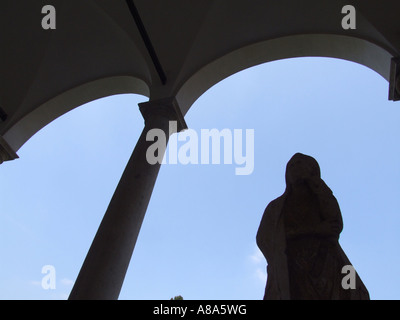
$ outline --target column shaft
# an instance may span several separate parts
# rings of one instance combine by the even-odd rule
[[[136,242],[160,167],[159,163],[149,164],[146,158],[146,151],[153,141],[146,141],[147,132],[154,128],[164,130],[168,142],[169,135],[168,122],[177,118],[172,111],[177,111],[169,105],[155,104],[149,103],[140,105],[142,113],[145,118],[145,127],[121,178],[87,255],[71,293],[69,299],[117,299],[119,295],[123,282]]]

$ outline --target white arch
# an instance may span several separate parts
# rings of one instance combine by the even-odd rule
[[[62,115],[88,102],[111,95],[127,93],[140,94],[148,97],[150,93],[148,85],[142,80],[138,78],[130,76],[113,76],[92,81],[69,90],[51,99],[34,110],[18,121],[3,136],[13,150],[18,151],[24,143],[30,139],[34,134],[51,122]]]
[[[373,43],[363,39],[346,36],[330,34],[308,34],[304,35],[295,35],[278,38],[261,42],[244,47],[227,54],[215,60],[201,69],[192,76],[181,86],[176,95],[179,104],[183,114],[186,114],[195,101],[207,90],[220,81],[239,71],[264,63],[282,59],[300,57],[329,57],[342,59],[355,62],[370,68],[378,73],[387,80],[389,80],[390,72],[390,65],[392,54],[383,48]]]
[[[183,114],[186,114],[195,101],[212,86],[233,74],[248,68],[267,62],[289,58],[300,57],[329,57],[342,59],[359,63],[375,71],[389,81],[392,54],[385,49],[373,43],[363,39],[341,35],[327,34],[307,34],[282,37],[249,45],[231,52],[217,59],[200,69],[184,82],[175,95]],[[115,94],[130,93],[140,94],[149,97],[150,89],[146,82],[136,77],[130,76],[113,76],[92,81],[71,89],[49,100],[18,121],[4,133],[3,137],[15,152],[31,137],[42,128],[63,114],[83,104],[97,99]]]

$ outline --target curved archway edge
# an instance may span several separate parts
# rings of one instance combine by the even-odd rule
[[[384,78],[389,81],[392,54],[384,48],[366,40],[349,36],[320,34],[309,34],[287,36],[261,42],[243,47],[216,59],[199,70],[183,83],[171,96],[175,96],[183,115],[185,115],[196,100],[211,87],[226,78],[238,72],[263,63],[290,58],[303,57],[328,57],[342,59],[358,63],[372,69]],[[71,110],[88,102],[111,95],[127,93],[140,94],[150,98],[151,88],[144,81],[132,76],[113,76],[92,81],[71,89],[46,102],[24,117],[16,122],[3,136],[7,143],[16,153],[24,143],[37,132],[52,121]]]
[[[195,101],[205,92],[214,85],[226,78],[238,72],[257,65],[268,62],[290,58],[305,57],[328,57],[341,59],[361,64],[375,71],[388,81],[390,74],[390,66],[392,54],[383,48],[373,43],[363,39],[341,35],[313,34],[307,35],[296,35],[273,39],[251,45],[241,48],[215,60],[201,69],[184,83],[176,95],[179,104],[183,114],[186,114]]]
[[[13,150],[18,151],[24,143],[30,139],[33,135],[55,119],[72,110],[86,103],[108,96],[127,93],[138,94],[148,97],[150,91],[148,85],[143,81],[137,78],[130,76],[113,76],[92,81],[71,89],[59,95],[43,104],[27,115],[15,123],[3,136]]]

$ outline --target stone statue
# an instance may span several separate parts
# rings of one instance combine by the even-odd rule
[[[369,299],[369,293],[354,269],[355,285],[351,288],[343,286],[343,278],[347,275],[342,272],[342,267],[352,265],[337,241],[343,226],[341,212],[336,199],[329,188],[320,177],[320,169],[316,160],[309,156],[297,153],[289,161],[286,168],[286,189],[283,195],[269,203],[263,215],[256,237],[257,244],[268,262],[267,271],[268,275],[264,299],[288,299],[292,300],[303,299],[329,300],[334,299]]]

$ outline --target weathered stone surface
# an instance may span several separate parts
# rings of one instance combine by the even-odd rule
[[[264,299],[311,299],[315,300],[346,299],[369,299],[369,293],[354,269],[350,267],[354,272],[354,288],[342,283],[347,281],[347,273],[342,273],[343,266],[351,266],[350,262],[339,243],[339,235],[343,227],[342,217],[338,203],[332,192],[321,178],[319,165],[315,159],[297,152],[288,163],[286,170],[286,189],[283,195],[269,203],[263,215],[257,235],[257,244],[268,262],[267,272],[268,276]]]

